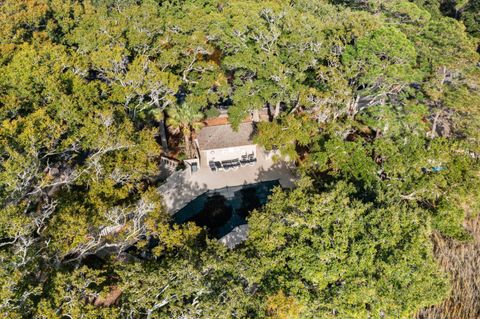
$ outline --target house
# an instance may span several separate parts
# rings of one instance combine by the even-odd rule
[[[230,124],[225,124],[209,126],[202,128],[196,137],[195,144],[200,168],[207,167],[213,171],[217,171],[235,169],[241,166],[252,165],[256,162],[257,156],[257,146],[253,141],[253,137],[255,132],[255,128],[253,122],[246,122],[239,125],[238,130],[234,130]]]
[[[252,140],[255,134],[255,124],[250,120],[243,121],[235,131],[225,117],[219,117],[206,122],[204,127],[195,135],[193,142],[196,153],[194,158],[183,160],[188,169],[177,170],[159,187],[159,191],[162,195],[165,208],[179,223],[185,222],[205,209],[205,202],[212,193],[223,196],[233,210],[229,221],[221,226],[223,235],[219,240],[229,248],[233,248],[246,239],[248,234],[248,226],[236,211],[243,209],[243,201],[252,201],[256,197],[259,203],[264,203],[267,199],[268,194],[276,183],[285,188],[292,188],[296,179],[293,164],[283,161],[274,162],[273,158],[276,152],[272,151],[267,151]],[[250,193],[241,192],[247,188]],[[227,228],[229,233],[223,233]]]

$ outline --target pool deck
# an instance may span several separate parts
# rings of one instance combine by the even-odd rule
[[[278,180],[283,188],[293,188],[296,178],[292,164],[281,161],[274,162],[261,148],[257,146],[257,162],[252,166],[248,166],[240,167],[235,170],[212,172],[207,163],[201,163],[197,172],[192,173],[189,168],[181,171],[177,171],[170,176],[163,185],[158,188],[163,197],[165,207],[170,214],[174,214],[195,198],[207,191],[222,188],[228,186],[235,186],[256,183],[266,181]]]

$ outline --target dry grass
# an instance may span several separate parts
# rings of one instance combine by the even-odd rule
[[[440,305],[427,309],[423,310],[417,315],[417,319],[475,319],[480,318],[480,217],[476,217],[465,221],[464,225],[466,229],[472,233],[474,240],[470,242],[464,243],[446,238],[438,234],[434,234],[433,238],[434,246],[434,252],[442,268],[449,273],[452,290],[449,298]]]

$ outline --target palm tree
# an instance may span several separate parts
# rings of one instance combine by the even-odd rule
[[[191,156],[192,153],[191,146],[192,133],[201,128],[204,124],[200,122],[203,119],[204,115],[203,113],[193,107],[189,106],[189,105],[185,103],[171,108],[167,112],[168,116],[167,123],[169,130],[173,133],[177,133],[181,132],[184,138],[184,145],[187,156]]]

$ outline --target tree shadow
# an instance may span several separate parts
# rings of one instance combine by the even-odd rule
[[[220,227],[230,220],[232,216],[233,210],[231,206],[228,203],[225,197],[219,194],[214,194],[213,196],[209,196],[205,203],[204,202],[203,208],[199,213],[193,216],[190,220],[195,222],[198,226],[202,227],[206,227],[211,230]]]
[[[298,177],[294,164],[289,162],[281,161],[277,161],[267,168],[260,166],[256,174],[256,182],[278,180],[282,188],[290,189],[295,187],[295,184]]]
[[[239,194],[239,198],[241,198],[241,206],[237,209],[237,213],[243,218],[247,217],[251,211],[261,206],[261,203],[257,195],[257,190],[253,187],[249,187],[248,188],[240,189],[242,190],[238,191]]]
[[[164,204],[166,211],[172,215],[181,209],[197,197],[209,190],[206,184],[200,184],[196,182],[192,182],[189,177],[189,173],[188,168],[184,170],[176,171],[165,181],[165,183],[158,187],[158,192],[162,195]]]

